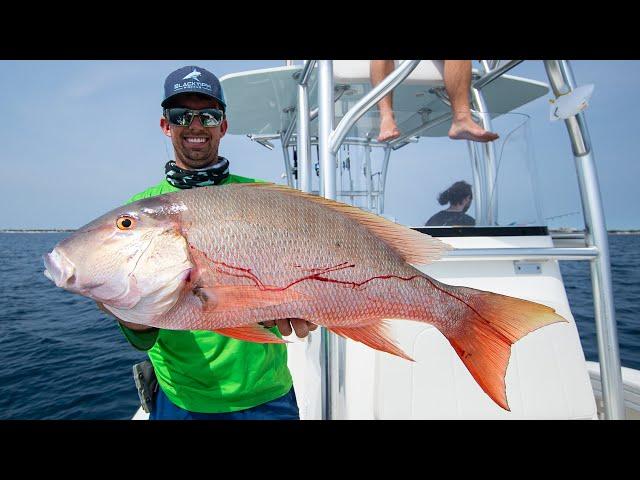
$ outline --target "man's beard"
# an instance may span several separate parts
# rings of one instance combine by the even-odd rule
[[[182,135],[174,137],[172,140],[176,162],[183,165],[186,169],[203,169],[215,164],[218,160],[219,142],[216,142],[211,136],[207,136],[207,140],[208,144],[206,149],[191,149],[183,144],[185,137],[204,135],[196,131],[188,131]]]
[[[210,153],[206,155],[202,156],[198,155],[199,152],[193,152],[183,151],[182,154],[183,158],[182,162],[189,168],[198,169],[205,168],[212,165],[218,161],[218,149],[216,148]]]

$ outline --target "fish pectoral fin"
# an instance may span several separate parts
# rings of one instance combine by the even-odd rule
[[[388,330],[389,324],[385,321],[378,321],[380,322],[359,327],[326,327],[331,331],[339,335],[362,343],[377,350],[383,351],[411,361],[415,361],[410,357],[390,338],[390,334]]]
[[[267,290],[261,289],[256,286],[244,285],[215,285],[206,287],[198,286],[193,289],[193,294],[202,301],[204,311],[211,311],[220,312],[241,311],[278,305],[304,299],[304,295],[291,289],[279,290]]]
[[[243,325],[245,326],[221,328],[214,330],[216,333],[233,338],[241,340],[259,343],[290,343],[280,338],[268,329],[257,324]]]

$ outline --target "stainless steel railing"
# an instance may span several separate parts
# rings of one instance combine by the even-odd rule
[[[624,419],[623,390],[612,287],[608,240],[596,170],[584,113],[579,113],[565,121],[573,150],[585,221],[585,248],[556,247],[533,249],[475,249],[457,250],[446,257],[450,260],[461,259],[510,259],[543,258],[563,260],[590,260],[591,270],[605,413],[606,419]],[[406,61],[345,114],[337,129],[333,129],[333,79],[332,60],[321,60],[319,64],[319,115],[319,130],[318,139],[323,196],[332,199],[336,199],[335,155],[349,130],[358,119],[411,73],[420,61]],[[323,418],[340,418],[344,408],[344,385],[339,384],[344,372],[344,342],[323,330]],[[569,61],[545,60],[544,64],[554,93],[557,97],[570,92],[576,87]],[[485,74],[473,81],[472,87],[478,91],[522,61],[512,60],[502,65],[498,62],[484,61]],[[297,142],[305,141],[303,132],[298,131]],[[292,134],[292,125],[286,139]],[[305,72],[311,67],[306,63]],[[304,109],[302,102],[300,110]]]

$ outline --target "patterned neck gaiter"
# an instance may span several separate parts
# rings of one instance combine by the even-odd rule
[[[181,189],[187,189],[196,187],[221,184],[229,175],[229,162],[226,158],[219,156],[216,164],[201,170],[186,170],[181,168],[176,165],[175,161],[169,161],[165,166],[165,172],[167,181],[172,185]]]

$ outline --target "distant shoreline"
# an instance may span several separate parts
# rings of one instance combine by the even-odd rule
[[[78,229],[71,229],[53,228],[51,229],[0,229],[0,233],[56,233],[73,232]],[[608,230],[608,234],[613,235],[640,235],[640,229],[620,230],[614,229],[612,230]],[[549,229],[550,234],[559,233],[583,233],[583,230],[569,229]]]
[[[52,233],[69,232],[73,232],[78,229],[0,229],[0,233]]]

